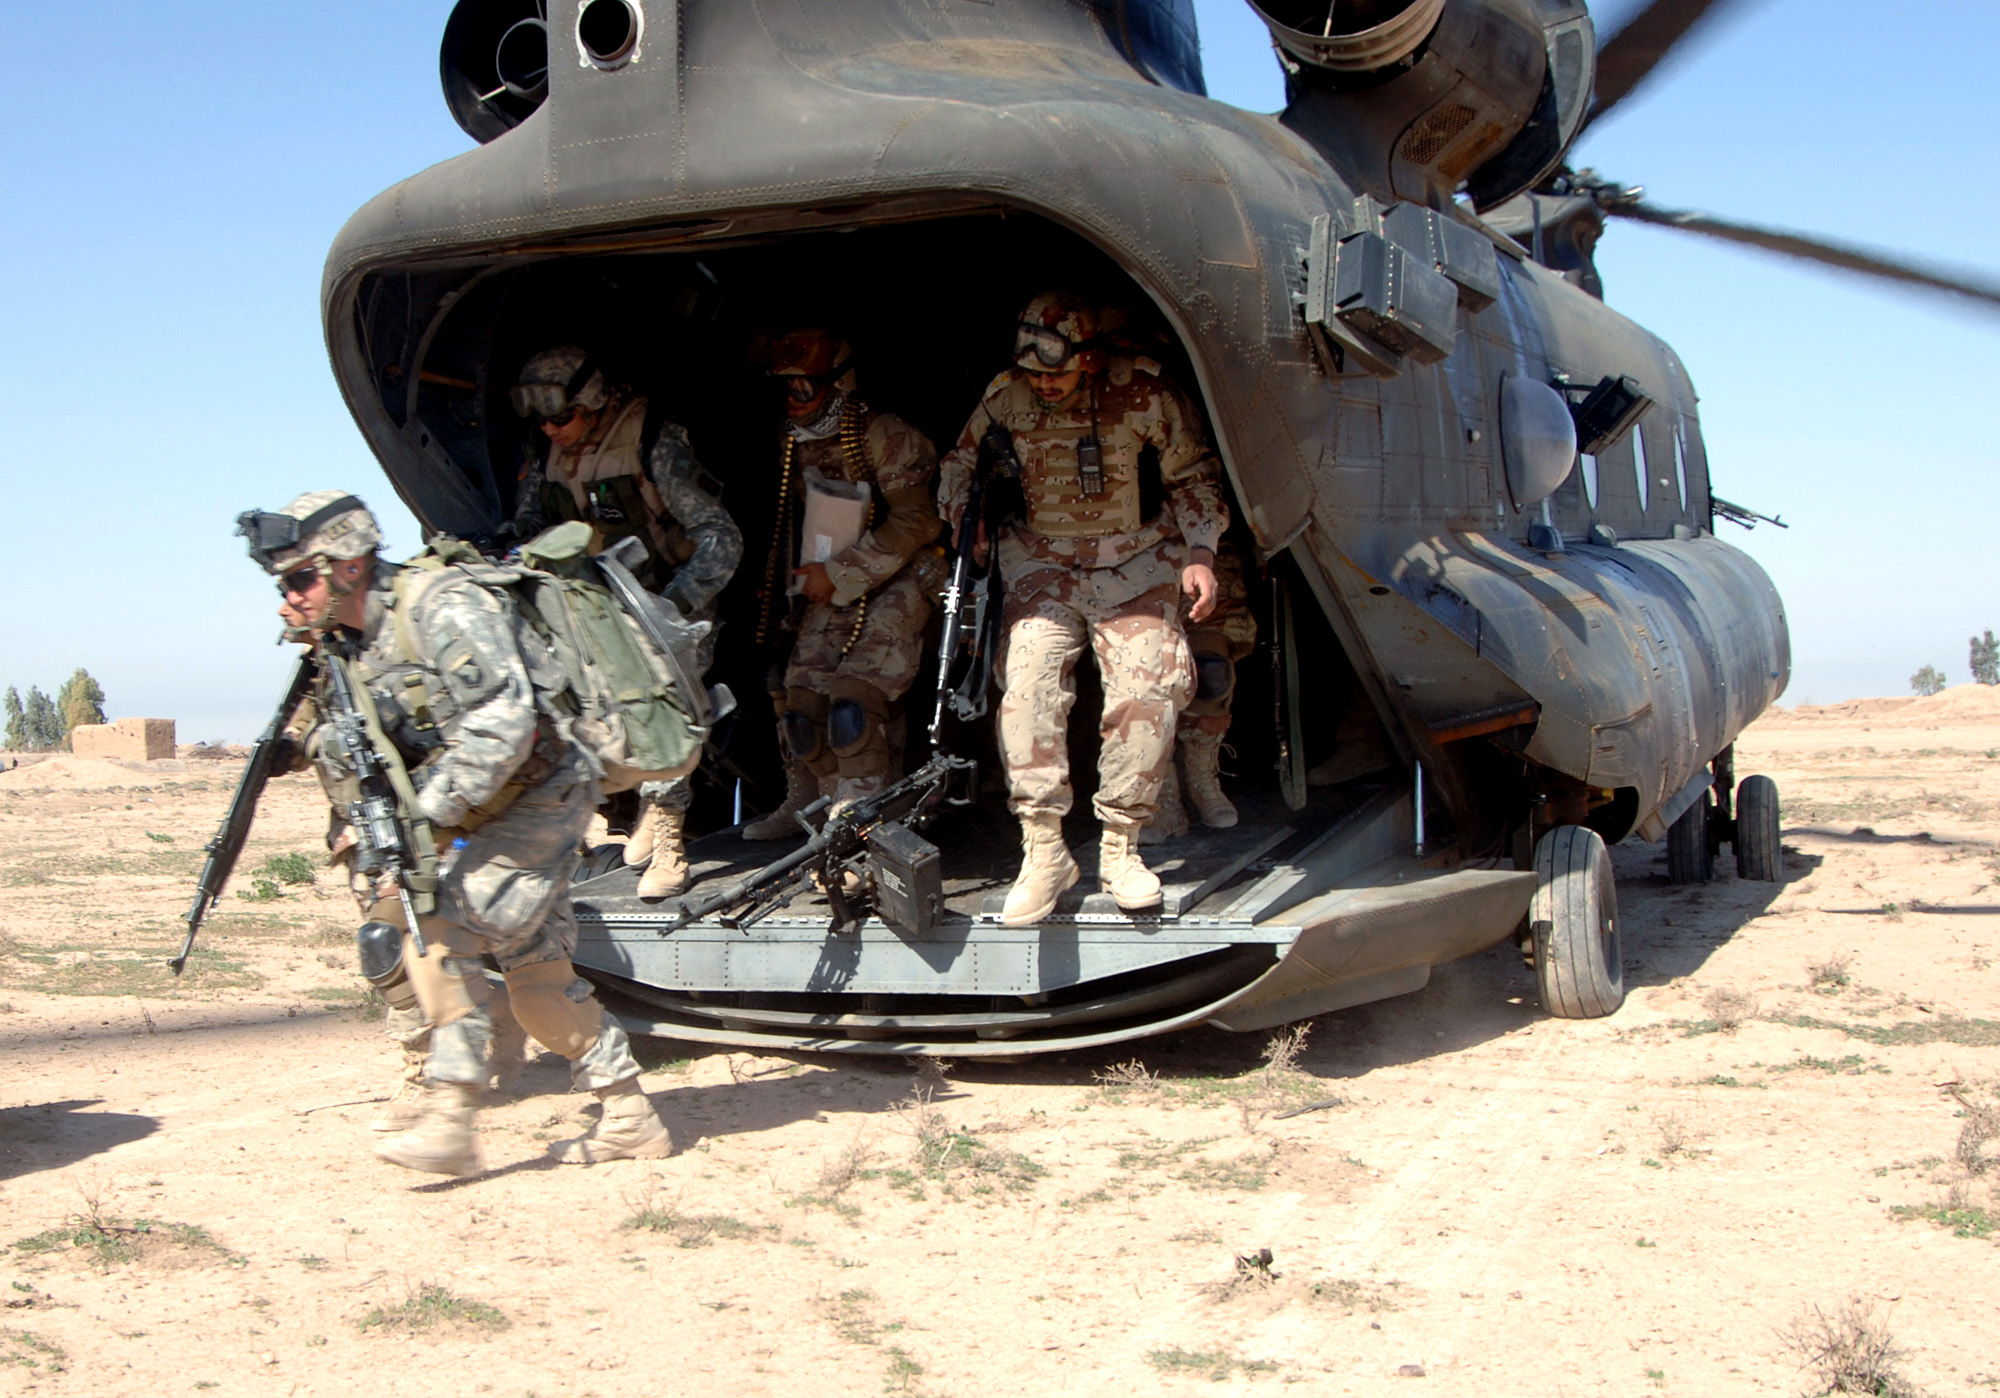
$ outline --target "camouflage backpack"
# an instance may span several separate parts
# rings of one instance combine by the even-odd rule
[[[517,621],[517,640],[541,709],[602,766],[606,791],[623,791],[644,782],[682,777],[698,764],[712,718],[713,700],[701,683],[693,655],[708,623],[687,623],[675,607],[640,587],[621,548],[589,556],[590,526],[571,521],[549,529],[521,548],[519,563],[494,563],[467,543],[437,535],[397,578],[399,645],[410,648],[402,632],[410,595],[430,576],[452,568],[508,601]]]

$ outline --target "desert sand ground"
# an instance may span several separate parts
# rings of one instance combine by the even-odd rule
[[[1864,1318],[1902,1349],[1899,1392],[1983,1393],[2000,1387],[2000,691],[1776,712],[1739,743],[1739,771],[1778,779],[1785,798],[1788,881],[1674,889],[1661,846],[1617,850],[1630,998],[1603,1022],[1544,1018],[1511,946],[1442,968],[1423,993],[1322,1017],[1292,1066],[1264,1062],[1268,1040],[1201,1032],[1066,1060],[949,1067],[933,1082],[907,1064],[757,1057],[653,1040],[645,1083],[683,1143],[670,1160],[555,1169],[541,1163],[545,1140],[582,1129],[560,1060],[545,1055],[482,1118],[487,1173],[433,1180],[375,1162],[371,1103],[391,1085],[398,1059],[362,1001],[345,895],[328,877],[234,891],[182,983],[164,969],[199,856],[233,782],[234,765],[196,760],[126,768],[58,759],[0,775],[0,1391],[93,1394],[972,1394],[998,1390],[1497,1394],[1816,1393],[1829,1372],[1802,1362],[1799,1326]],[[315,787],[287,778],[270,793],[236,890],[271,858],[315,849],[323,818]]]

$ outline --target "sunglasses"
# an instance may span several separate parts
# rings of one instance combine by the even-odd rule
[[[295,594],[303,596],[311,589],[321,576],[317,566],[309,566],[294,570],[280,577],[276,585],[281,595],[289,596]]]

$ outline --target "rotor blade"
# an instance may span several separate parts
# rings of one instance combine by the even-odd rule
[[[1628,97],[1670,54],[1704,18],[1738,0],[1653,0],[1599,46],[1593,106],[1585,124],[1595,121]]]
[[[1601,205],[1606,213],[1722,239],[1867,275],[1927,287],[2000,308],[2000,281],[1975,271],[1930,267],[1896,258],[1882,251],[1724,220],[1703,213],[1668,209],[1634,200]]]

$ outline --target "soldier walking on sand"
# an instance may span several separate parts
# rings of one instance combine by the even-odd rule
[[[844,804],[873,794],[891,781],[901,760],[904,726],[902,702],[922,663],[921,638],[942,573],[942,552],[934,545],[940,526],[931,491],[937,458],[931,440],[898,416],[876,410],[855,394],[849,347],[825,328],[800,328],[778,339],[770,373],[784,384],[786,423],[780,445],[780,500],[762,592],[759,639],[774,645],[791,640],[772,690],[788,791],[779,809],[743,827],[745,840],[775,840],[800,833],[793,814],[822,795]],[[843,508],[854,529],[835,535],[810,530],[807,521],[838,517]]]
[[[278,580],[286,636],[309,646],[320,663],[319,679],[298,726],[299,758],[315,767],[334,805],[328,842],[338,860],[356,847],[346,814],[357,793],[355,769],[338,732],[327,722],[330,669],[339,666],[364,703],[373,748],[406,772],[416,809],[402,814],[429,824],[436,858],[435,912],[421,919],[427,954],[419,958],[406,931],[398,892],[386,877],[368,889],[371,928],[389,926],[387,945],[363,948],[391,969],[371,968],[371,981],[387,986],[398,963],[431,1027],[422,1118],[411,1129],[386,1136],[375,1148],[380,1157],[415,1170],[462,1176],[479,1168],[472,1118],[488,1078],[493,1025],[480,957],[492,955],[503,974],[515,1016],[538,1041],[571,1059],[573,1086],[592,1090],[604,1106],[601,1120],[587,1135],[550,1148],[560,1162],[663,1157],[670,1150],[669,1134],[644,1094],[625,1033],[602,1009],[569,960],[576,933],[567,890],[577,846],[599,801],[594,763],[539,712],[507,602],[456,568],[405,569],[379,561],[380,527],[360,500],[339,491],[304,494],[275,514],[250,511],[238,520],[254,559]]]
[[[686,430],[655,412],[647,399],[609,381],[584,348],[563,345],[537,354],[525,363],[510,398],[518,415],[536,421],[548,443],[546,455],[530,458],[518,490],[513,530],[524,541],[552,524],[579,519],[591,524],[593,554],[625,537],[636,537],[647,551],[640,582],[675,604],[690,621],[714,621],[714,600],[732,577],[743,555],[742,533],[720,502],[721,486],[697,463]],[[684,821],[693,796],[689,777],[641,785],[639,819],[624,849],[627,864],[647,867],[636,891],[641,898],[661,898],[683,891],[690,877],[684,849]],[[716,630],[712,624],[696,655],[703,673],[713,660]]]
[[[1095,317],[1083,300],[1064,293],[1045,293],[1029,304],[1016,329],[1015,367],[995,378],[942,466],[941,509],[954,526],[965,508],[982,438],[994,422],[1006,428],[1021,468],[1025,518],[1005,527],[994,543],[1006,590],[999,735],[1011,806],[1023,827],[1024,862],[1005,903],[1001,922],[1012,927],[1038,922],[1081,876],[1060,829],[1073,800],[1066,743],[1067,718],[1076,696],[1074,668],[1087,644],[1095,654],[1104,693],[1096,813],[1102,825],[1099,878],[1120,908],[1135,911],[1158,903],[1162,886],[1137,853],[1137,832],[1153,815],[1172,754],[1178,713],[1194,691],[1194,673],[1177,609],[1185,591],[1194,623],[1207,619],[1218,597],[1213,555],[1228,520],[1217,461],[1205,440],[1196,409],[1149,358],[1106,351],[1096,343]],[[1166,505],[1145,518],[1142,470],[1154,455]]]

